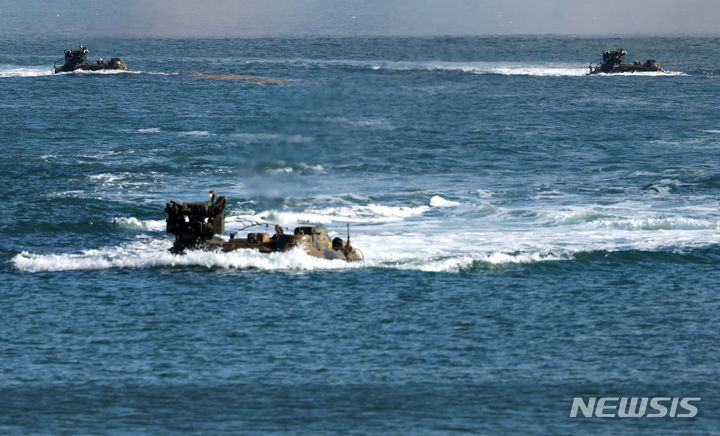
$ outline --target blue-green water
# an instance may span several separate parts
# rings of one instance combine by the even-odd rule
[[[475,433],[566,434],[711,433],[719,429],[720,207],[720,40],[707,38],[600,39],[518,38],[341,38],[86,41],[94,58],[122,56],[133,72],[50,74],[50,67],[70,42],[57,40],[9,41],[0,57],[0,200],[2,204],[0,262],[0,433],[132,434],[277,432],[302,433]],[[170,254],[171,237],[164,232],[164,202],[204,200],[210,188],[228,197],[227,232],[258,220],[283,224],[320,223],[341,237],[350,222],[353,244],[366,254],[363,265],[321,260],[295,252],[267,255],[254,252]],[[569,417],[573,396],[701,397],[696,418],[589,419]],[[630,59],[659,58],[667,73],[586,77],[585,68],[605,47],[627,48]],[[191,76],[196,73],[253,75],[287,80],[269,84]]]

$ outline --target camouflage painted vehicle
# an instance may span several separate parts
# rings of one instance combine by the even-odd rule
[[[91,63],[85,63],[89,50],[81,44],[77,50],[65,49],[64,55],[66,61],[62,66],[58,66],[56,62],[53,67],[53,73],[70,72],[77,70],[95,71],[102,70],[128,70],[122,58],[113,58],[106,62],[102,58],[95,62]]]
[[[282,227],[275,225],[275,233],[272,237],[267,233],[250,233],[244,238],[237,238],[231,233],[229,240],[216,236],[224,233],[224,218],[226,203],[226,196],[217,197],[214,191],[210,191],[211,202],[183,202],[171,201],[166,204],[165,211],[168,215],[166,222],[166,231],[175,235],[175,241],[170,251],[178,255],[188,250],[210,250],[231,251],[239,249],[253,249],[262,253],[285,252],[300,246],[309,256],[327,259],[340,259],[351,262],[364,260],[362,252],[350,245],[349,225],[347,242],[337,237],[330,241],[326,227],[319,226],[304,226],[296,227],[292,235],[284,233]]]
[[[607,74],[635,72],[661,72],[665,71],[660,66],[657,60],[647,60],[644,64],[638,60],[635,61],[631,64],[624,63],[627,52],[620,48],[616,50],[603,50],[603,60],[599,65],[595,66],[591,63],[589,67],[588,75],[604,73]]]

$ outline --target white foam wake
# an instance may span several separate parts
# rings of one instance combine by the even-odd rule
[[[582,229],[567,229],[559,232],[554,228],[479,232],[411,233],[378,236],[363,234],[361,230],[356,230],[352,245],[362,248],[368,266],[431,271],[457,272],[475,264],[500,265],[570,260],[582,253],[636,251],[648,252],[671,251],[681,251],[720,244],[720,235],[716,229],[690,230],[660,230],[652,232],[620,229],[589,231]]]
[[[462,72],[476,74],[489,74],[513,76],[517,75],[528,76],[581,76],[587,73],[587,68],[571,64],[532,64],[517,62],[459,62],[437,61],[404,62],[378,61],[372,65],[372,70],[403,71],[415,71]]]
[[[573,260],[580,253],[637,251],[642,252],[674,252],[720,245],[720,219],[716,212],[715,202],[690,205],[658,215],[656,209],[642,202],[627,201],[611,205],[590,204],[555,207],[551,204],[539,204],[532,212],[498,206],[470,219],[461,218],[474,208],[485,210],[485,204],[472,205],[448,200],[438,195],[430,198],[427,205],[405,206],[353,203],[369,200],[343,197],[324,199],[340,205],[296,211],[232,212],[226,219],[227,232],[235,231],[248,222],[265,221],[291,227],[302,223],[327,225],[331,237],[344,236],[344,223],[353,221],[352,243],[365,254],[365,263],[356,264],[312,258],[301,251],[266,254],[251,250],[240,250],[228,253],[195,251],[181,257],[167,252],[173,241],[165,234],[157,235],[165,229],[165,220],[143,220],[133,217],[114,217],[111,222],[124,230],[138,233],[136,240],[130,243],[93,250],[44,254],[23,251],[12,258],[13,267],[26,272],[123,268],[188,267],[306,271],[351,268],[383,268],[454,272],[486,266]]]
[[[460,62],[438,61],[423,61],[413,62],[403,61],[399,62],[389,61],[377,61],[372,64],[372,69],[378,71],[411,71],[418,70],[430,71],[463,72],[477,74],[490,74],[512,76],[538,76],[542,77],[583,76],[588,73],[588,66],[566,63],[542,63],[514,62]],[[688,74],[681,72],[666,71],[662,72],[642,72],[630,73],[598,74],[602,76],[634,75],[641,76],[680,76]]]
[[[311,257],[301,250],[293,250],[288,252],[263,254],[255,250],[238,250],[226,253],[213,251],[190,251],[182,255],[171,254],[168,249],[172,244],[169,239],[151,240],[143,238],[142,240],[126,245],[83,251],[75,253],[37,254],[23,251],[12,258],[12,263],[18,270],[31,273],[82,270],[97,270],[134,268],[191,267],[296,271],[330,270],[351,268],[362,266],[359,264],[352,264],[339,260],[328,260]]]
[[[0,65],[0,78],[17,78],[32,77],[55,76],[60,76],[72,74],[99,75],[130,74],[137,74],[160,75],[166,76],[175,75],[179,73],[150,72],[137,70],[115,70],[111,69],[92,71],[78,70],[70,72],[61,72],[54,75],[52,67],[48,66],[30,66],[8,65]]]
[[[594,77],[614,77],[621,76],[660,77],[688,76],[688,74],[683,72],[675,71],[664,71],[662,72],[635,72],[613,73],[609,74],[603,73],[599,73],[592,76]]]
[[[9,65],[0,66],[0,78],[27,77],[33,77],[48,76],[53,75],[52,68],[46,66],[42,67],[28,67]]]
[[[427,226],[417,231],[373,232],[367,227],[358,226],[353,234],[353,245],[364,252],[365,262],[351,263],[314,258],[299,250],[282,253],[264,254],[254,250],[241,250],[226,252],[191,251],[184,255],[175,255],[167,252],[173,241],[168,237],[154,238],[148,235],[139,235],[136,241],[118,246],[75,252],[41,254],[24,251],[12,257],[12,265],[19,270],[28,272],[113,269],[124,268],[191,267],[238,269],[255,269],[275,271],[307,271],[355,268],[385,268],[439,272],[457,272],[479,265],[506,265],[553,261],[571,261],[580,253],[636,251],[650,252],[686,250],[720,244],[720,233],[715,229],[686,229],[643,231],[620,229],[589,231],[583,228],[569,228],[559,232],[553,228],[489,231],[428,231]],[[331,230],[331,237],[339,234]]]

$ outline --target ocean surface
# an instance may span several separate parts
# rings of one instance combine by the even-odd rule
[[[52,63],[77,42],[50,38],[6,41],[0,60],[0,434],[223,434],[256,433],[327,434],[710,434],[720,427],[720,38],[574,38],[570,37],[304,38],[257,39],[140,39],[88,40],[89,59],[123,57],[131,72],[51,74]],[[166,201],[206,201],[209,189],[228,197],[227,233],[258,221],[283,225],[321,224],[343,239],[349,222],[353,244],[366,255],[361,264],[315,259],[299,252],[266,255],[251,251],[169,254],[173,236],[164,232]],[[575,397],[701,397],[695,418],[569,418]],[[588,64],[615,46],[628,50],[628,61],[658,58],[666,73],[585,76]]]

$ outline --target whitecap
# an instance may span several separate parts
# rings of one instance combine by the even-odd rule
[[[452,207],[460,205],[460,203],[455,201],[447,200],[440,196],[436,195],[431,198],[429,202],[429,206],[434,207],[438,207],[442,208],[447,207]]]
[[[213,135],[208,131],[182,131],[184,132],[180,132],[180,134],[190,136],[208,136]]]
[[[292,167],[280,167],[282,168],[277,168],[267,169],[266,172],[270,174],[289,174],[295,171]]]
[[[417,265],[409,265],[409,269],[414,269],[431,272],[457,272],[469,268],[478,263],[492,265],[501,265],[524,264],[553,261],[568,260],[574,258],[569,254],[561,255],[526,252],[518,253],[491,252],[479,254],[458,256],[435,260],[431,260]]]
[[[487,190],[481,189],[477,189],[476,192],[480,198],[490,198],[494,195],[493,192]]]
[[[99,181],[103,183],[112,183],[118,181],[121,177],[120,175],[107,173],[103,173],[99,174],[95,174],[86,176],[89,178],[89,179]]]
[[[124,229],[136,231],[160,231],[165,230],[166,223],[165,220],[140,220],[134,217],[114,217],[111,221],[111,223],[115,224]]]
[[[318,173],[322,173],[326,172],[325,168],[320,164],[316,164],[314,165],[303,163],[302,162],[297,165],[304,171],[310,171]]]

